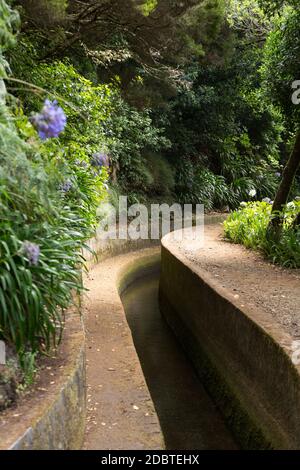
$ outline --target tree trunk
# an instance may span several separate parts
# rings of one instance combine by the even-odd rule
[[[282,210],[283,206],[287,203],[290,191],[295,177],[298,169],[300,165],[300,129],[297,134],[296,141],[293,150],[287,163],[284,169],[282,179],[275,198],[272,209],[272,213],[274,216],[270,223],[270,228],[279,230],[282,224],[282,219],[278,213]]]

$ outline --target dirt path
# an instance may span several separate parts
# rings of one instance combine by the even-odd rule
[[[118,275],[120,270],[136,259],[158,253],[160,249],[145,249],[140,251],[114,257],[102,262],[91,270],[89,275],[85,280],[85,285],[89,290],[84,306],[85,316],[87,352],[87,386],[88,410],[86,434],[84,448],[96,450],[143,449],[164,449],[164,444],[159,424],[133,343],[131,334],[117,288]]]
[[[300,270],[285,269],[267,262],[260,254],[249,250],[242,246],[224,241],[222,225],[205,225],[205,243],[204,248],[194,252],[185,249],[181,249],[185,256],[215,277],[217,282],[223,287],[229,290],[238,301],[249,308],[262,308],[273,316],[280,325],[295,338],[300,338]]]

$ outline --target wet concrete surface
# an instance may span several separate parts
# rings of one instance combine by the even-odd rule
[[[159,273],[146,276],[132,284],[122,295],[122,300],[135,345],[153,402],[155,406],[168,450],[231,450],[238,448],[230,432],[224,423],[220,413],[205,390],[176,338],[164,320],[160,313],[158,301]]]

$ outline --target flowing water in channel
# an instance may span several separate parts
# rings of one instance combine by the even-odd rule
[[[236,449],[237,446],[230,432],[226,427],[219,412],[197,377],[191,364],[187,358],[179,343],[160,314],[158,299],[159,273],[148,275],[133,283],[122,295],[122,300],[135,345],[152,398],[159,418],[167,449],[172,450],[189,450]]]

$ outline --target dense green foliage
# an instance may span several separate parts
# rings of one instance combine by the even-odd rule
[[[108,119],[111,107],[111,97],[112,91],[108,86],[102,85],[95,86],[88,80],[83,77],[69,63],[57,62],[49,64],[35,65],[33,70],[34,60],[30,65],[24,66],[18,75],[21,79],[32,82],[37,87],[48,90],[55,96],[60,104],[64,107],[68,121],[67,128],[60,138],[47,140],[42,146],[41,151],[45,157],[51,160],[53,166],[59,169],[62,184],[66,181],[72,182],[72,189],[64,197],[73,209],[92,229],[96,223],[96,210],[104,194],[103,185],[107,179],[107,171],[104,167],[99,171],[95,171],[92,164],[92,155],[100,151],[106,151],[106,146],[103,126],[103,122]],[[21,90],[18,95],[22,100],[24,110],[29,115],[41,107],[45,97],[45,93],[30,92]]]
[[[262,95],[263,99],[273,103],[281,114],[283,127],[282,135],[286,143],[286,148],[292,150],[284,169],[282,178],[273,205],[271,215],[271,209],[260,206],[249,207],[232,215],[226,226],[227,235],[233,240],[255,248],[261,248],[274,261],[288,266],[299,267],[300,263],[299,253],[300,239],[300,208],[298,203],[287,202],[294,194],[298,194],[299,186],[300,153],[299,142],[300,137],[299,116],[300,104],[297,99],[299,95],[300,81],[300,59],[299,50],[300,44],[299,9],[293,8],[296,3],[292,0],[274,2],[278,8],[277,10],[270,2],[261,0],[261,4],[272,18],[273,22],[272,29],[268,35],[264,46],[262,62],[260,70],[262,81]],[[284,153],[280,156],[285,164],[287,158]],[[277,15],[277,11],[281,14]]]
[[[225,66],[219,65],[200,67],[195,65],[187,74],[184,83],[176,97],[169,105],[166,115],[166,132],[172,144],[169,160],[175,162],[177,169],[177,189],[181,202],[205,202],[207,209],[221,208],[227,205],[232,208],[237,207],[240,201],[249,200],[249,193],[254,189],[259,197],[273,197],[278,179],[275,175],[278,171],[278,162],[279,156],[278,143],[280,139],[281,124],[280,117],[273,106],[261,102],[259,89],[253,87],[260,82],[257,70],[259,63],[259,54],[255,51],[241,56],[239,60],[232,58]]]
[[[37,351],[45,351],[58,342],[63,324],[63,315],[66,308],[72,303],[75,293],[81,291],[81,269],[83,262],[81,251],[85,239],[89,236],[95,222],[94,214],[95,208],[91,208],[91,202],[95,197],[99,198],[104,191],[103,182],[107,175],[97,175],[95,183],[86,182],[87,176],[82,170],[74,169],[66,156],[71,150],[66,139],[65,146],[61,145],[57,138],[42,144],[19,104],[14,98],[6,94],[3,81],[0,82],[3,92],[0,110],[0,205],[1,213],[0,232],[0,336],[14,345],[24,367],[29,363],[28,354],[33,354]],[[10,16],[7,15],[7,34],[2,36],[3,50],[14,41],[10,33]],[[74,182],[74,189],[68,194],[60,190],[60,186],[68,177]],[[3,12],[8,12],[5,4],[1,1],[0,6]],[[36,256],[32,259],[28,245],[34,250]]]
[[[298,1],[202,0],[175,1],[171,0],[83,0],[79,2],[60,0],[0,0],[0,336],[14,345],[25,365],[28,355],[48,349],[59,340],[65,310],[72,302],[74,292],[81,290],[80,274],[83,264],[80,249],[96,228],[99,203],[109,197],[117,205],[119,194],[128,195],[130,202],[158,202],[204,203],[207,211],[238,208],[241,202],[250,204],[231,215],[225,227],[228,237],[247,246],[261,249],[273,260],[289,266],[299,266],[299,203],[295,202],[283,212],[284,226],[280,238],[275,240],[266,235],[272,205],[255,201],[274,197],[299,125],[299,107],[292,103],[292,81],[300,80],[299,27],[299,9],[294,8]],[[43,141],[34,120],[43,107],[46,99],[55,100],[66,115],[68,125],[62,131]],[[298,195],[299,187],[296,177],[292,197]]]
[[[240,243],[249,248],[261,250],[272,262],[281,264],[286,267],[300,268],[300,226],[294,227],[295,216],[300,212],[300,202],[295,200],[290,202],[287,206],[283,214],[284,221],[282,234],[279,240],[267,236],[272,207],[270,203],[266,202],[245,203],[242,208],[232,213],[224,224],[225,230],[225,236],[234,243]]]
[[[122,99],[118,87],[118,79],[109,85],[101,84],[96,85],[80,74],[68,60],[37,64],[37,49],[31,42],[24,40],[19,42],[19,46],[11,55],[11,65],[14,75],[43,89],[49,90],[66,108],[68,119],[68,126],[66,131],[59,140],[58,147],[53,152],[56,156],[63,155],[64,164],[69,163],[75,172],[79,171],[82,179],[82,168],[75,164],[79,160],[88,163],[95,152],[101,150],[109,153],[112,173],[115,181],[123,192],[129,194],[131,201],[145,196],[151,188],[155,178],[148,165],[147,154],[153,152],[157,152],[169,146],[169,142],[163,135],[163,130],[154,127],[148,109],[139,111],[128,104]],[[43,99],[43,94],[28,94],[19,90],[18,94],[21,98],[27,112],[31,112],[39,107]],[[86,167],[85,176],[90,175],[90,181],[81,181],[90,187],[89,205],[97,206],[100,201],[92,197],[93,188],[97,190],[93,173]],[[163,160],[159,159],[158,166],[163,164]],[[84,192],[86,197],[88,191],[86,186]],[[20,51],[24,61],[19,59]],[[52,141],[49,145],[54,146]]]
[[[251,200],[254,190],[258,198],[269,197],[274,198],[281,164],[285,162],[289,148],[283,113],[268,95],[270,77],[265,72],[272,69],[268,61],[273,54],[263,53],[265,39],[274,34],[274,21],[267,17],[257,3],[246,0],[192,0],[171,6],[171,2],[138,2],[127,0],[117,11],[115,0],[91,2],[87,0],[67,7],[64,2],[49,2],[43,14],[37,15],[37,5],[44,6],[43,0],[33,2],[26,0],[15,3],[22,5],[26,26],[19,39],[18,46],[11,55],[11,64],[14,75],[56,92],[80,107],[84,103],[75,99],[72,90],[62,90],[62,66],[70,71],[69,84],[73,81],[75,72],[82,81],[88,77],[96,88],[107,87],[110,112],[94,130],[111,156],[113,185],[116,190],[127,194],[132,201],[160,198],[167,194],[180,202],[204,202],[207,210],[237,207],[242,200]],[[155,182],[160,168],[166,175],[165,184]],[[70,38],[64,36],[67,27]],[[85,138],[90,139],[90,129]]]
[[[81,269],[84,261],[81,252],[84,242],[93,232],[97,223],[97,211],[99,204],[107,195],[108,167],[95,167],[93,159],[99,153],[109,154],[112,175],[119,173],[127,177],[118,178],[118,184],[134,193],[135,189],[140,192],[146,187],[165,192],[157,166],[150,172],[151,152],[167,147],[168,143],[161,130],[154,128],[148,110],[138,112],[123,101],[119,93],[117,81],[109,85],[92,82],[79,73],[68,59],[39,63],[35,41],[25,35],[16,44],[12,31],[13,24],[17,24],[18,15],[8,8],[7,4],[1,0],[1,18],[4,22],[1,40],[1,51],[6,53],[11,67],[1,56],[2,76],[7,78],[6,82],[10,95],[6,91],[3,79],[0,83],[2,92],[0,116],[1,136],[0,159],[0,205],[1,209],[0,240],[0,336],[14,345],[24,368],[31,363],[37,351],[46,351],[59,341],[63,327],[64,313],[73,301],[76,292],[81,290]],[[42,108],[45,98],[56,99],[59,105],[63,107],[67,117],[67,127],[59,137],[41,141],[28,118]],[[168,175],[169,169],[161,158],[160,168]],[[5,70],[9,71],[9,76],[5,75]]]

